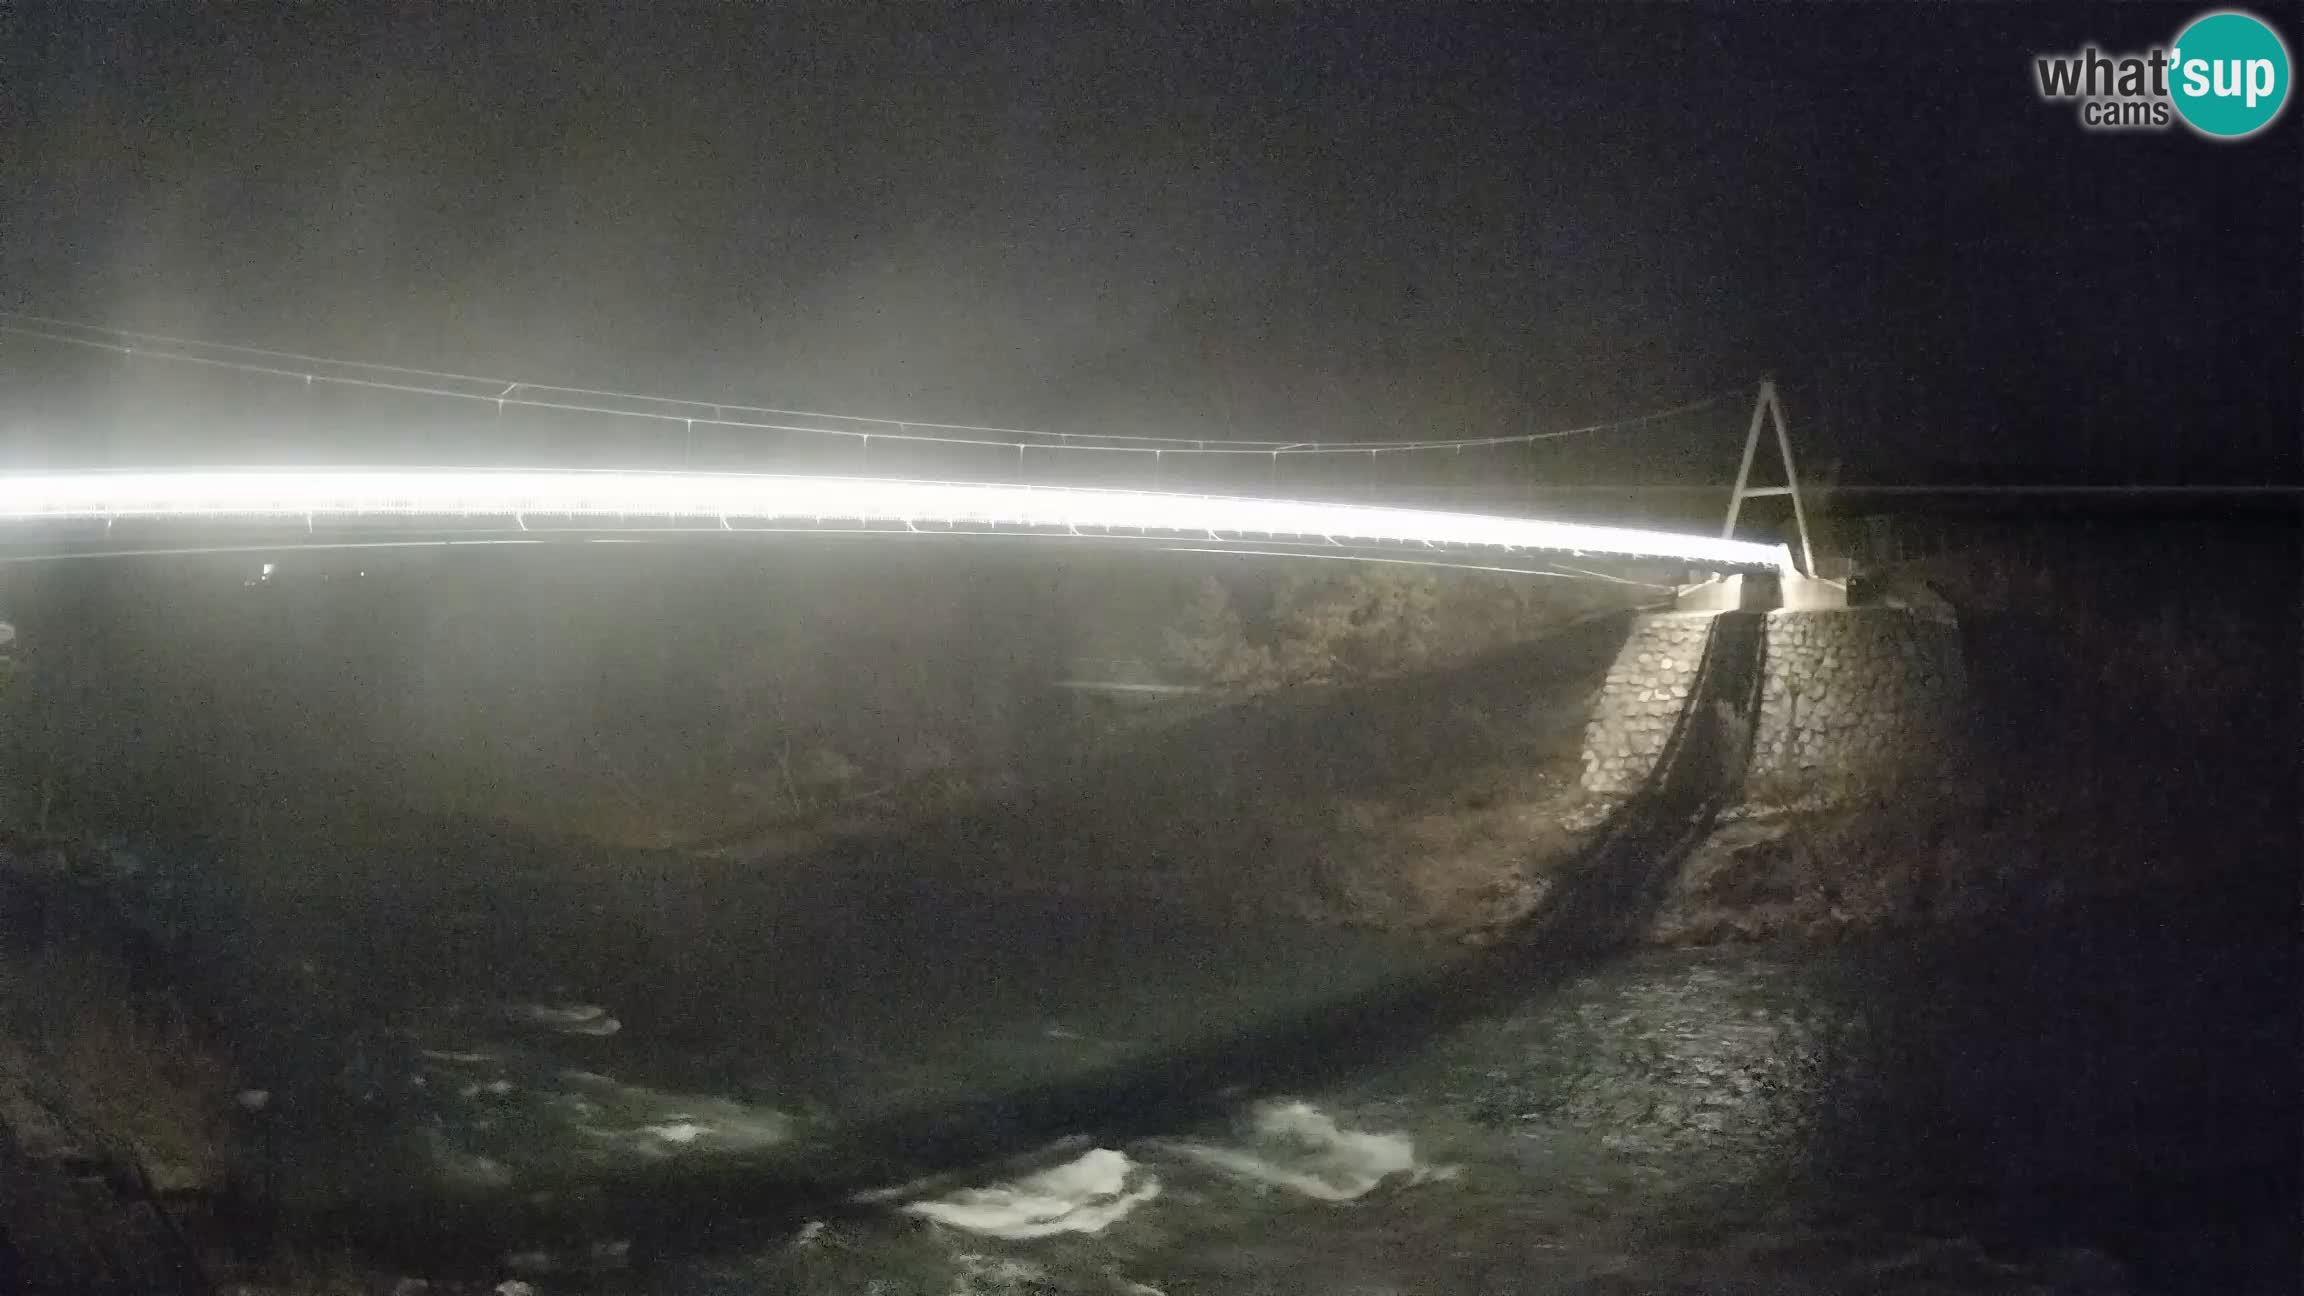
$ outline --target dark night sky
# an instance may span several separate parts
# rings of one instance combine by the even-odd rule
[[[2037,103],[2028,80],[2032,53],[2165,44],[2198,7],[1505,7],[1048,8],[960,18],[928,6],[726,6],[689,22],[654,4],[480,21],[451,6],[396,5],[392,21],[292,8],[0,4],[6,80],[0,302],[26,310],[426,366],[894,416],[1226,437],[1488,434],[1643,411],[1776,371],[1855,477],[1919,481],[1966,466],[2126,481],[2296,479],[2304,344],[2304,104],[2249,142],[2084,134],[2068,106]],[[2257,7],[2302,49],[2298,8]]]

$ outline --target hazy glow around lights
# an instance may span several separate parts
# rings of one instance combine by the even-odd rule
[[[336,520],[394,517],[535,519],[655,518],[755,524],[834,523],[1073,529],[1084,532],[1174,532],[1334,541],[1345,545],[1402,545],[1587,552],[1681,561],[1708,567],[1789,569],[1785,547],[1677,533],[1426,510],[1225,496],[833,477],[673,473],[359,469],[337,470],[238,470],[0,475],[0,521],[225,519]]]

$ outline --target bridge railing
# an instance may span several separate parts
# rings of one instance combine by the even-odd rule
[[[1147,490],[1364,503],[1698,531],[1714,527],[1728,496],[1740,402],[1730,393],[1617,423],[1553,431],[1390,442],[1249,441],[1068,433],[874,419],[555,387],[210,344],[15,316],[0,316],[0,469],[31,470],[269,465],[601,468],[827,475]]]

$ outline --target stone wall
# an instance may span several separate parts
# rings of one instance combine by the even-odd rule
[[[1709,613],[1666,613],[1635,617],[1628,635],[1608,673],[1585,734],[1583,787],[1590,792],[1627,793],[1638,787],[1655,766],[1676,723],[1696,676],[1714,618]]]
[[[1774,790],[1815,787],[1894,772],[1944,753],[1966,693],[1958,629],[1949,619],[1899,607],[1772,611],[1765,616],[1765,663],[1750,779]],[[1585,731],[1583,787],[1590,792],[1619,795],[1637,789],[1653,770],[1677,722],[1697,673],[1713,618],[1709,613],[1668,613],[1637,617],[1607,676]]]
[[[1958,628],[1950,619],[1892,606],[1824,611],[1778,611],[1766,617],[1767,664],[1752,766],[1754,780],[1816,784],[1888,774],[1943,757],[1965,698],[1965,676]]]

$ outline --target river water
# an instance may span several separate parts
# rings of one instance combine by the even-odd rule
[[[305,1245],[358,1244],[403,1271],[487,1284],[518,1275],[547,1292],[766,1293],[1934,1293],[2293,1290],[2296,1170],[2294,969],[2263,961],[2282,946],[2264,916],[2220,911],[2188,919],[2157,904],[2036,918],[1954,939],[1881,939],[1824,950],[1746,947],[1551,962],[1541,950],[1467,956],[1365,935],[1197,922],[1176,913],[891,884],[886,876],[794,885],[672,859],[486,858],[486,846],[422,859],[375,857],[297,887],[185,883],[173,911],[196,930],[272,1099],[255,1123],[280,1224]]]

